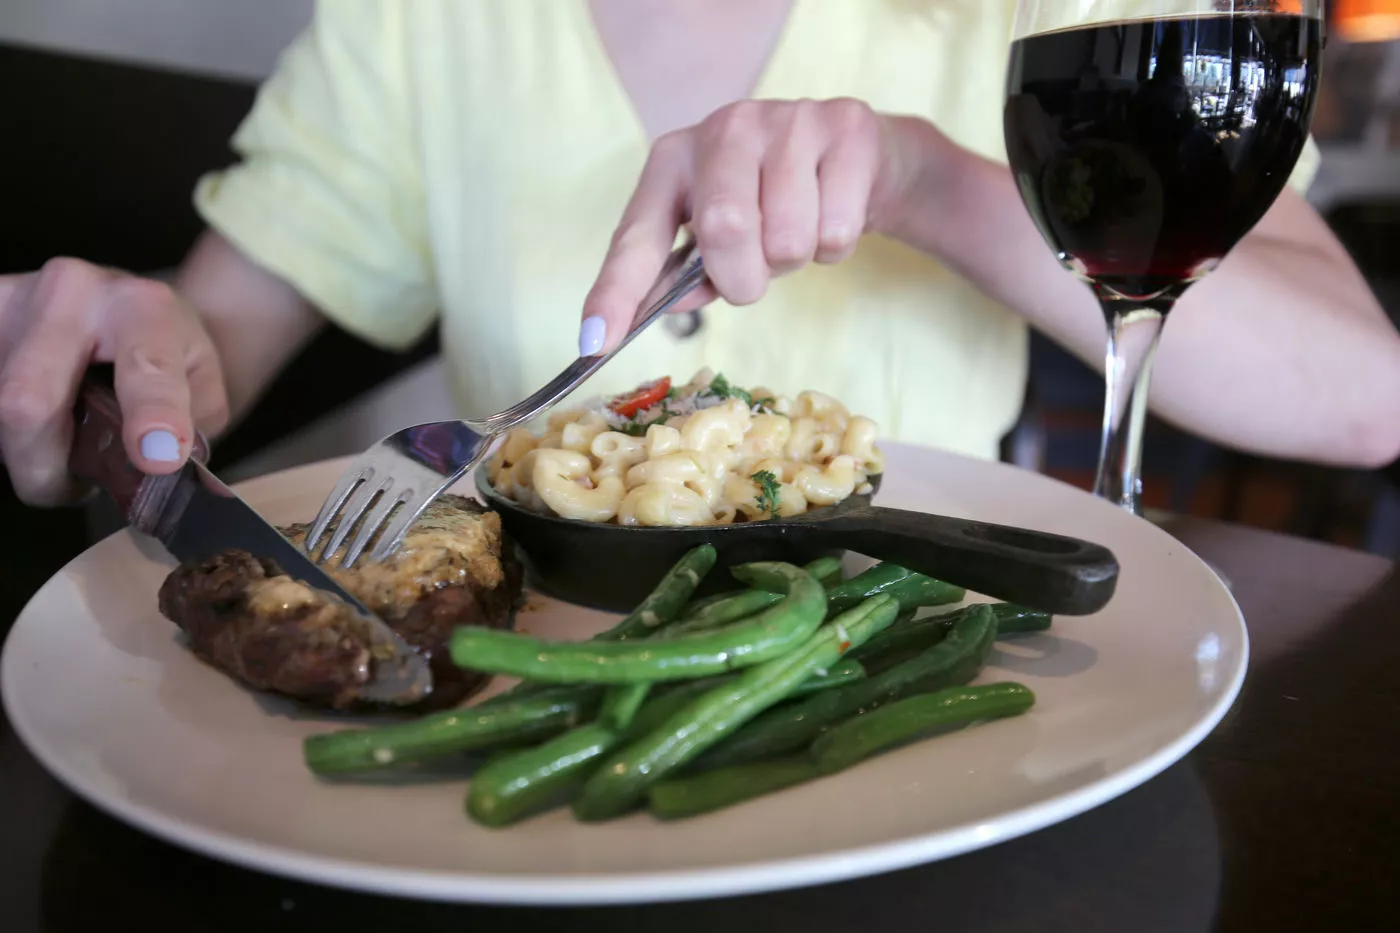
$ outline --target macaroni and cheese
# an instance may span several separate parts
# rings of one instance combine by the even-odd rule
[[[710,525],[791,516],[871,491],[870,477],[882,473],[885,461],[876,441],[877,425],[867,417],[851,415],[839,401],[816,391],[802,391],[793,400],[762,388],[743,389],[704,369],[686,384],[673,387],[665,377],[626,395],[550,415],[543,436],[521,427],[509,433],[487,465],[489,481],[498,493],[533,510],[578,520],[649,526]]]

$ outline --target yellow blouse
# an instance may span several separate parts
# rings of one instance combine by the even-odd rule
[[[194,198],[202,217],[255,260],[287,280],[339,325],[382,347],[406,347],[437,322],[454,393],[464,415],[484,415],[511,404],[546,382],[575,357],[581,304],[648,153],[648,140],[597,36],[585,0],[335,0],[319,3],[313,24],[286,52],[233,141],[242,162],[201,179]],[[877,421],[884,436],[991,458],[1021,407],[1026,375],[1026,324],[936,261],[890,240],[868,236],[851,259],[837,266],[813,266],[777,281],[755,307],[711,306],[699,333],[683,339],[658,324],[637,340],[580,390],[582,396],[614,392],[666,373],[683,380],[707,365],[739,384],[761,384],[788,394],[816,388]],[[921,115],[975,153],[1005,161],[1000,107],[1015,0],[798,0],[753,96],[760,98],[857,96],[878,110]],[[1296,177],[1309,179],[1316,159],[1311,147]]]

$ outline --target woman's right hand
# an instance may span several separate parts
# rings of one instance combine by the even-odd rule
[[[108,362],[114,365],[115,389],[124,420],[123,442],[131,463],[147,474],[171,473],[180,467],[191,449],[195,431],[214,434],[226,425],[230,410],[217,350],[195,311],[169,285],[98,267],[78,259],[58,258],[34,273],[0,276],[0,456],[19,497],[28,504],[48,506],[69,503],[80,491],[67,471],[78,385],[91,362]]]

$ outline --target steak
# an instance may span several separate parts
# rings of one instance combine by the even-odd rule
[[[364,705],[355,695],[372,673],[371,640],[357,613],[333,597],[284,575],[272,561],[240,551],[228,551],[205,560],[182,563],[165,580],[159,592],[159,611],[186,633],[191,649],[199,658],[251,687],[293,697],[311,706],[346,709]],[[510,628],[521,597],[523,571],[497,514],[465,496],[442,495],[423,512],[393,555],[379,564],[363,561],[353,568],[326,567],[335,579],[428,660],[434,679],[432,692],[413,709],[439,709],[458,705],[485,683],[485,675],[453,665],[448,652],[449,637],[458,624]],[[295,544],[303,541],[310,524],[296,524],[281,529]]]

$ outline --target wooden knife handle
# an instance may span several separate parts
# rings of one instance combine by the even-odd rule
[[[75,430],[69,458],[69,468],[72,475],[101,489],[113,500],[132,527],[147,534],[154,534],[162,510],[179,481],[179,473],[156,476],[143,475],[128,459],[122,440],[122,415],[114,392],[110,365],[90,367],[80,386],[75,408]],[[203,437],[197,434],[191,456],[203,463],[208,459],[208,445]]]

